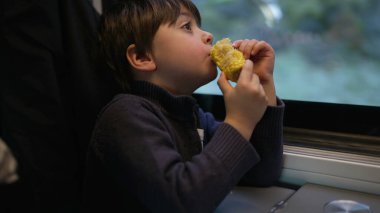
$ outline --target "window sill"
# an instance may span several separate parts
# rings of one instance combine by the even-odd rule
[[[285,145],[284,148],[284,167],[280,182],[300,186],[306,183],[311,183],[334,187],[373,194],[380,195],[380,157],[339,152],[319,149]]]

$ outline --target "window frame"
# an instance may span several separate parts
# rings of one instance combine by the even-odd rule
[[[380,157],[380,107],[357,105],[341,104],[316,102],[289,100],[283,100],[285,104],[284,129],[284,141],[285,145],[313,148],[334,151]],[[213,113],[216,119],[223,120],[225,116],[225,108],[223,96],[219,95],[194,94],[194,98],[196,98],[200,106],[205,110]]]

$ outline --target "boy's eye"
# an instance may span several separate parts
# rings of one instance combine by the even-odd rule
[[[191,23],[189,22],[184,25],[183,26],[184,29],[190,31],[191,31],[192,27],[191,29]]]

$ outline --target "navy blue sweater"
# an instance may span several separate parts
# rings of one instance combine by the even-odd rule
[[[89,150],[87,162],[87,175],[85,181],[85,209],[89,211],[134,212],[212,212],[239,181],[243,179],[245,183],[256,185],[270,185],[279,177],[282,166],[282,122],[284,110],[283,102],[279,101],[279,107],[269,107],[254,131],[251,141],[247,141],[231,126],[225,123],[216,121],[210,113],[203,112],[191,96],[174,96],[162,89],[152,84],[145,82],[134,82],[132,94],[122,94],[115,97],[104,109],[99,116],[93,135]],[[204,136],[202,141],[198,130],[204,131]]]

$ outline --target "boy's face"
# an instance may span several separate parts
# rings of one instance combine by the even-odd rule
[[[181,13],[174,25],[165,24],[160,26],[154,38],[153,42],[152,51],[153,57],[157,67],[156,74],[158,78],[154,81],[164,88],[175,94],[191,94],[198,88],[216,78],[217,73],[216,66],[211,60],[210,53],[213,38],[211,34],[200,29],[197,24],[192,14],[184,8],[181,9]]]

